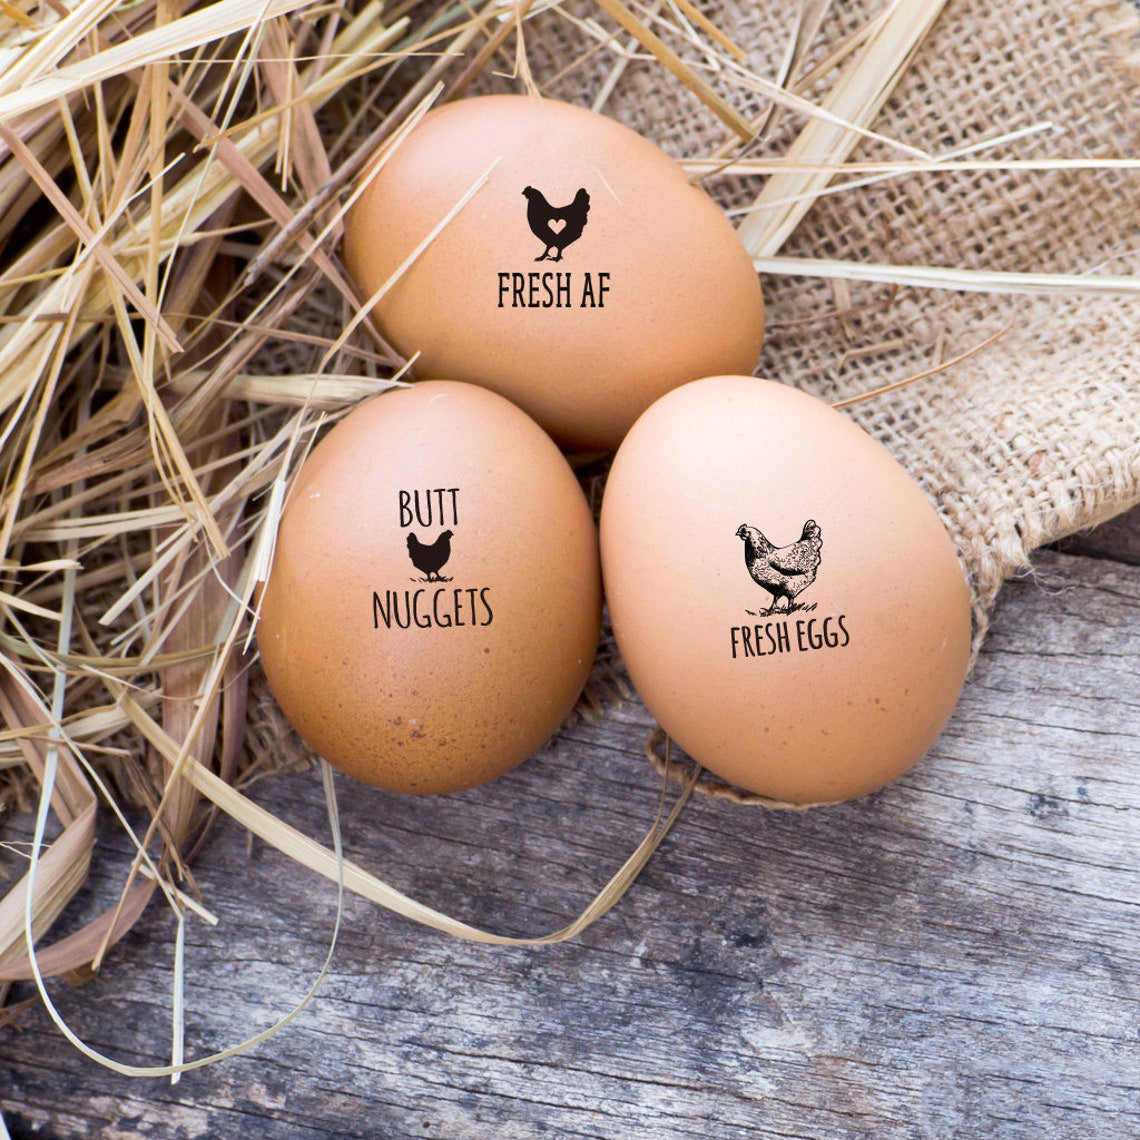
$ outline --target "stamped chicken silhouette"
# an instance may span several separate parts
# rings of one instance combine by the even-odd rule
[[[771,595],[771,605],[762,614],[785,613],[816,608],[796,601],[797,597],[815,581],[821,559],[822,538],[820,528],[814,520],[808,520],[804,525],[801,536],[797,541],[782,547],[775,547],[757,527],[742,524],[735,534],[744,541],[745,562],[749,573],[755,582]],[[785,602],[784,609],[778,607],[782,598]]]
[[[544,252],[534,260],[560,261],[564,250],[580,238],[587,223],[590,204],[590,198],[586,188],[580,188],[570,204],[559,208],[551,206],[540,191],[528,185],[522,192],[527,199],[527,221],[534,236],[544,243]]]
[[[442,578],[440,572],[450,558],[452,531],[448,529],[443,531],[433,543],[425,544],[413,533],[409,532],[406,539],[409,556],[413,564],[424,576],[421,581],[451,581],[451,578]]]

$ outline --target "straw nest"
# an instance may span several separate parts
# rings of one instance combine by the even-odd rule
[[[500,940],[423,909],[255,806],[241,792],[264,774],[310,759],[269,708],[251,638],[251,600],[265,571],[285,484],[317,432],[360,400],[400,380],[407,366],[366,319],[338,259],[342,220],[356,177],[379,145],[394,144],[429,107],[477,88],[567,94],[585,68],[590,71],[589,100],[601,109],[632,68],[666,68],[665,84],[700,105],[708,147],[686,155],[693,178],[720,178],[735,160],[733,194],[765,174],[764,208],[748,211],[740,230],[755,257],[770,259],[838,173],[874,179],[939,163],[928,153],[880,138],[895,161],[844,165],[856,142],[874,135],[873,120],[944,4],[927,0],[893,0],[862,25],[821,42],[830,0],[807,0],[792,8],[773,68],[763,67],[688,0],[643,5],[622,1],[332,4],[307,0],[217,0],[213,3],[14,0],[0,6],[0,395],[2,434],[0,694],[0,810],[37,813],[35,894],[15,875],[0,905],[0,996],[10,980],[94,969],[157,893],[178,913],[200,908],[191,859],[219,808],[331,879],[402,913],[467,937]],[[144,807],[134,866],[119,897],[99,919],[29,960],[26,926],[39,939],[81,886],[96,852],[94,814]],[[657,826],[578,922],[544,940],[568,937],[614,903],[674,818],[663,810]],[[621,674],[615,661],[602,662],[587,700],[597,712]],[[893,344],[867,344],[857,354],[891,351]]]

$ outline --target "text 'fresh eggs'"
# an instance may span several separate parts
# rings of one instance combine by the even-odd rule
[[[907,769],[927,751],[946,723],[965,680],[971,633],[969,592],[949,536],[922,491],[879,443],[843,415],[803,392],[767,380],[729,376],[697,380],[662,397],[634,425],[615,457],[601,509],[601,546],[604,581],[615,637],[637,691],[660,724],[688,754],[726,781],[770,799],[797,804],[839,801],[875,790]]]

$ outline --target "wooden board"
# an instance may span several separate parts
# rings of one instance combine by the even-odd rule
[[[695,800],[626,899],[573,943],[541,949],[497,949],[453,940],[350,898],[333,966],[319,997],[294,1025],[250,1054],[169,1082],[118,1078],[78,1055],[37,1007],[0,1034],[0,1108],[12,1137],[404,1137],[876,1137],[1120,1138],[1140,1136],[1140,811],[1140,571],[1099,548],[1096,557],[1044,552],[1033,577],[1007,585],[982,657],[946,733],[923,763],[892,787],[856,803],[804,813],[781,813]],[[510,934],[550,931],[574,916],[638,841],[654,815],[661,784],[641,756],[650,718],[635,700],[597,721],[567,728],[547,752],[490,787],[439,800],[411,801],[339,783],[347,852],[396,886],[452,914]],[[216,829],[197,871],[220,926],[188,925],[187,1050],[192,1057],[228,1045],[291,1008],[319,970],[335,918],[335,892],[226,822]],[[51,988],[71,1027],[93,1046],[131,1064],[162,1063],[168,1046],[173,923],[156,905],[93,983]],[[261,783],[255,797],[323,841],[328,833],[318,775],[313,771]],[[76,910],[80,918],[114,890],[127,849],[104,820],[104,861]]]

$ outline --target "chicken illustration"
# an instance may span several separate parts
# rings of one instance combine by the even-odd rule
[[[432,544],[426,544],[420,541],[416,535],[410,532],[407,536],[408,553],[415,567],[423,573],[426,581],[444,581],[439,572],[448,561],[451,554],[451,539],[453,534],[452,530],[444,530]]]
[[[580,238],[586,225],[590,202],[589,194],[585,188],[580,188],[570,204],[561,208],[552,207],[540,191],[528,185],[521,193],[528,199],[527,219],[532,232],[545,246],[544,252],[534,260],[561,260],[563,250]],[[557,252],[551,257],[551,250]]]
[[[775,547],[757,527],[742,524],[736,532],[736,536],[744,540],[746,566],[753,580],[772,595],[772,604],[766,613],[776,613],[781,598],[787,599],[783,613],[791,611],[796,597],[814,582],[820,565],[822,541],[820,528],[814,520],[808,520],[804,525],[800,540],[783,547]]]

